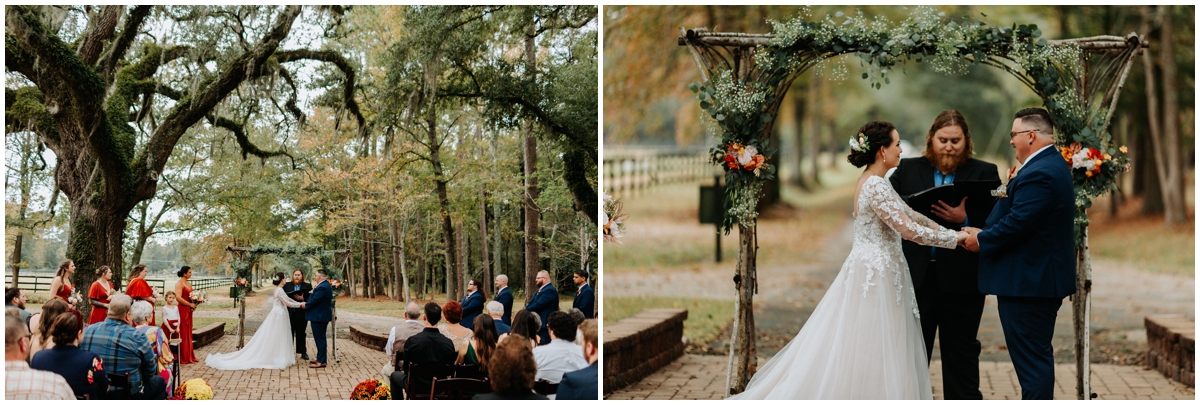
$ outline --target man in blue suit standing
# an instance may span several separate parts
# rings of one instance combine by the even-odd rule
[[[480,287],[480,282],[476,279],[470,279],[467,286],[468,293],[460,302],[462,309],[462,314],[461,326],[471,329],[473,328],[473,320],[483,312],[486,297]]]
[[[539,345],[545,345],[550,343],[551,339],[549,335],[548,323],[549,315],[559,309],[558,293],[551,280],[547,271],[543,270],[538,272],[536,278],[537,288],[536,292],[526,307],[526,310],[538,314],[541,320],[541,329],[537,332],[540,339]]]
[[[572,307],[580,310],[584,315],[586,319],[594,318],[594,305],[595,299],[594,292],[588,283],[588,276],[587,271],[582,270],[575,270],[573,276],[573,281],[577,288]]]
[[[316,359],[310,362],[310,368],[325,368],[327,364],[327,346],[326,335],[328,324],[332,319],[332,311],[331,300],[333,295],[331,286],[327,279],[327,273],[323,268],[316,271],[316,280],[317,284],[313,290],[311,296],[301,306],[306,310],[305,319],[310,322],[317,351]]]
[[[511,291],[508,287],[508,279],[506,275],[501,274],[496,276],[494,282],[497,289],[495,300],[503,305],[503,312],[500,317],[500,318],[506,325],[511,326],[512,309],[514,300]]]
[[[969,236],[963,243],[968,250],[979,252],[979,288],[982,293],[997,295],[999,315],[1009,352],[1022,389],[1022,399],[1053,399],[1054,381],[1054,363],[1052,341],[1055,320],[1063,299],[1076,291],[1076,274],[1073,225],[1075,208],[1072,177],[1069,166],[1054,147],[1053,125],[1048,112],[1039,108],[1027,108],[1018,112],[1013,123],[1010,141],[1022,166],[1010,177],[1005,194],[999,199],[987,221],[987,229],[967,228]]]

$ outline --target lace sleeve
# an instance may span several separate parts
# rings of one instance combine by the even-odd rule
[[[863,186],[863,191],[871,208],[883,222],[900,234],[902,238],[923,245],[954,249],[957,244],[957,235],[955,231],[943,228],[924,216],[912,210],[892,191],[891,187],[882,180],[869,179]]]
[[[301,303],[293,300],[289,297],[284,292],[282,288],[275,288],[275,297],[284,305],[290,308],[300,308]]]

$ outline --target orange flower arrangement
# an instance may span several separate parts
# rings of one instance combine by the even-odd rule
[[[375,379],[368,379],[357,384],[352,393],[350,399],[353,400],[391,400],[390,388],[385,384]]]

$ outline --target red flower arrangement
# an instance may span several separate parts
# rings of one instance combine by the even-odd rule
[[[390,388],[385,384],[375,379],[368,379],[357,384],[352,393],[350,399],[353,400],[391,400]]]
[[[248,280],[247,280],[244,278],[239,278],[236,280],[236,284],[243,287],[248,285]]]
[[[340,280],[334,279],[330,279],[330,283],[333,289],[337,289],[341,287],[342,283]]]

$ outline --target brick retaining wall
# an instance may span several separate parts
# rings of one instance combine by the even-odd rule
[[[1179,315],[1152,315],[1145,318],[1149,350],[1147,357],[1149,367],[1158,371],[1169,379],[1180,382],[1194,389],[1195,369],[1194,371],[1195,353],[1194,348],[1195,322]]]
[[[658,370],[683,354],[685,347],[683,340],[683,323],[688,314],[686,309],[647,309],[614,324],[605,326],[603,338],[604,374],[604,390],[606,394],[634,383]]]
[[[224,336],[225,322],[216,322],[199,329],[193,330],[192,336],[193,348],[198,348],[204,346],[217,340]]]
[[[349,327],[351,340],[365,347],[380,351],[384,351],[388,336],[379,334],[361,327],[353,325]]]

